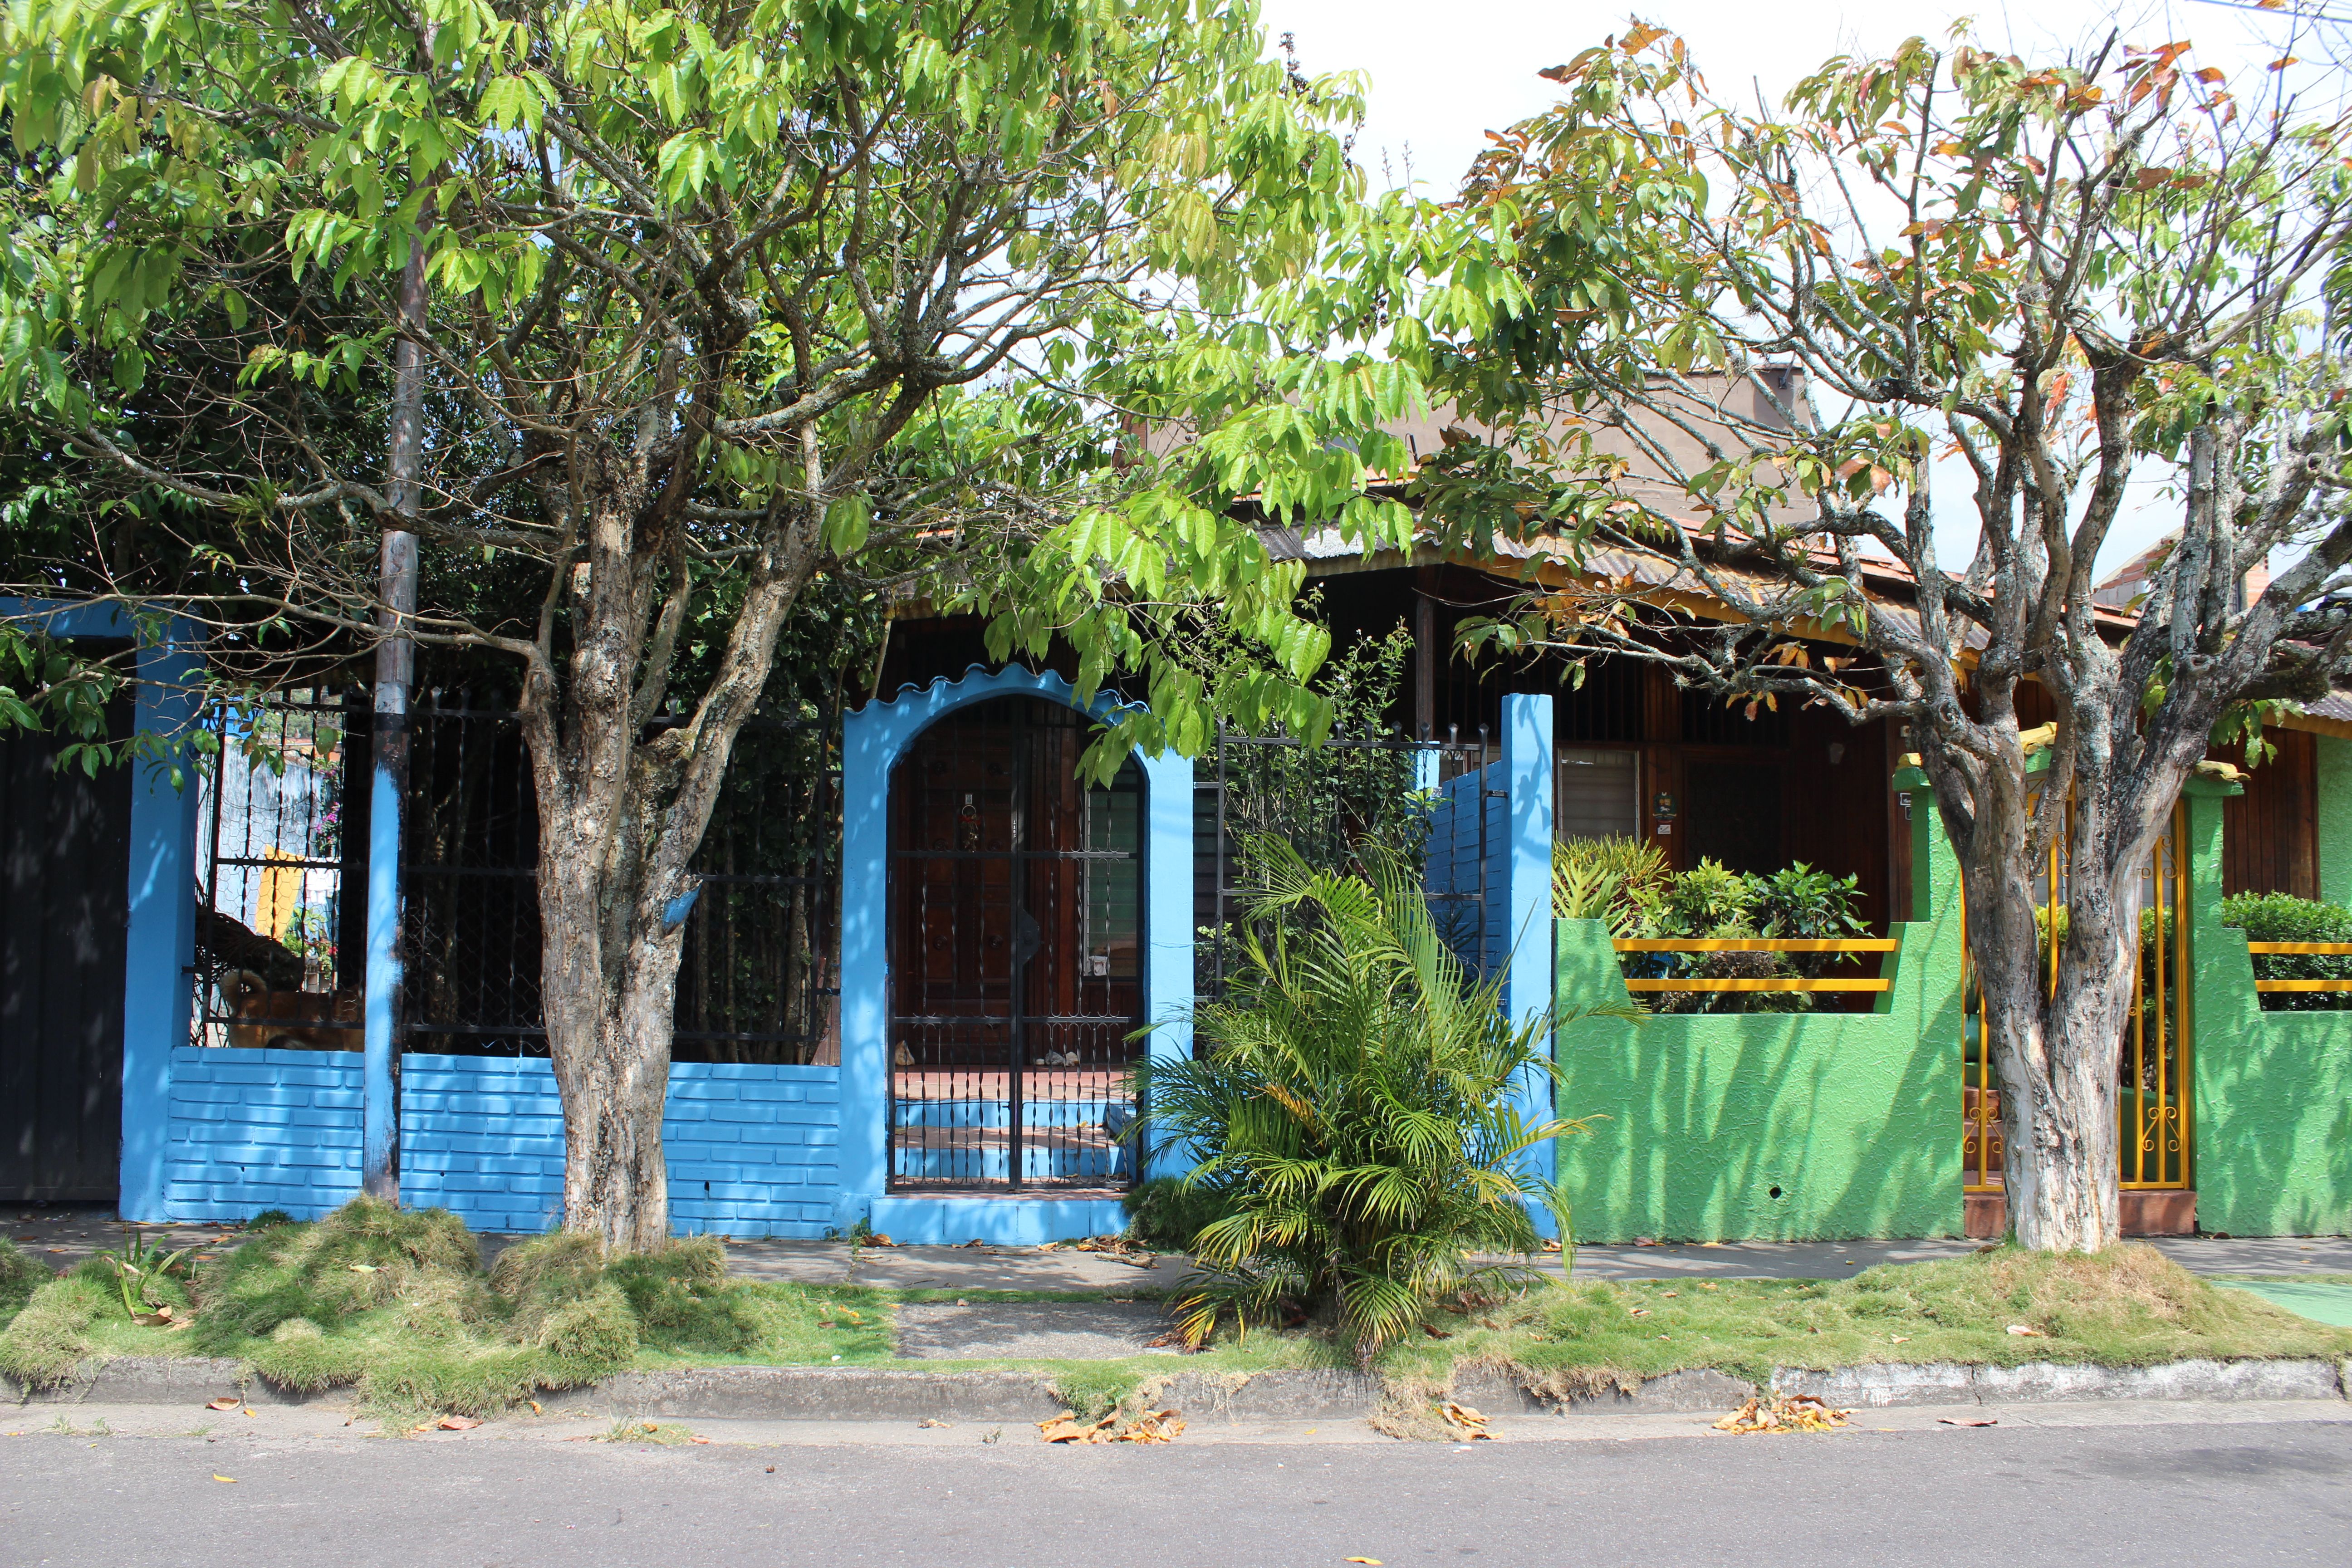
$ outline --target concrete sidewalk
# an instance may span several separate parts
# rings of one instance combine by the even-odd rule
[[[1066,1247],[856,1247],[848,1242],[751,1238],[726,1242],[731,1273],[749,1279],[892,1289],[1131,1294],[1160,1292],[1174,1288],[1190,1270],[1183,1255],[1080,1252]],[[1876,1265],[1967,1256],[1983,1244],[1959,1239],[1754,1242],[1581,1247],[1573,1255],[1578,1279],[1840,1279]],[[2352,1237],[2299,1238],[2149,1238],[2165,1254],[2200,1275],[2352,1275]],[[124,1246],[134,1227],[97,1208],[20,1207],[0,1212],[0,1232],[51,1268],[68,1268],[99,1250]],[[205,1252],[238,1244],[236,1232],[224,1226],[138,1226],[150,1247],[195,1246]],[[484,1236],[485,1262],[520,1237]],[[1544,1260],[1556,1273],[1560,1258]]]

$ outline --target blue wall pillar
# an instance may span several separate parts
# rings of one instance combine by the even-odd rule
[[[139,764],[131,807],[131,855],[126,942],[122,1137],[118,1213],[125,1219],[152,1221],[164,1218],[172,1049],[190,1038],[194,919],[193,854],[199,801],[193,773],[184,769],[175,788],[168,763]],[[170,640],[141,648],[135,722],[142,732],[162,735],[184,734],[198,721],[200,662],[181,634],[194,629],[175,625]]]
[[[185,763],[175,785],[169,763],[133,763],[125,955],[119,1213],[125,1220],[163,1220],[172,1048],[189,1038],[194,914],[193,858],[198,795]],[[184,736],[199,717],[197,627],[176,618],[164,622],[160,638],[117,605],[0,599],[0,616],[59,638],[124,638],[137,641],[134,721],[138,732],[166,738]]]
[[[1553,1008],[1556,973],[1551,895],[1551,859],[1554,831],[1553,700],[1549,695],[1506,694],[1503,703],[1500,770],[1507,795],[1505,843],[1488,848],[1502,876],[1509,958],[1503,986],[1507,1017],[1518,1028],[1539,1023]],[[1549,1077],[1531,1071],[1521,1078],[1520,1113],[1530,1122],[1550,1119],[1555,1099]],[[1544,1140],[1528,1151],[1528,1167],[1546,1182],[1556,1176],[1556,1148],[1552,1140]],[[1532,1212],[1538,1229],[1549,1237],[1557,1232],[1549,1212],[1538,1207]]]

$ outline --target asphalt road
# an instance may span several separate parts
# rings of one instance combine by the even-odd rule
[[[32,1433],[0,1441],[0,1564],[290,1568],[502,1568],[906,1563],[932,1568],[1093,1568],[1135,1561],[1186,1568],[1334,1568],[1368,1557],[1392,1568],[1443,1563],[1602,1565],[1986,1563],[2009,1567],[2156,1563],[2312,1563],[2341,1568],[2352,1556],[2352,1425],[2278,1424],[1865,1432],[1829,1436],[1475,1445],[1252,1443],[1108,1449],[1045,1448],[1012,1431],[998,1447],[710,1447],[657,1449],[585,1442],[413,1443],[368,1438],[243,1441]]]

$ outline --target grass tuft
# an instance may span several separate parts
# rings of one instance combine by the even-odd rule
[[[0,1333],[0,1371],[29,1388],[49,1388],[68,1382],[78,1365],[96,1352],[97,1347],[87,1331],[110,1308],[120,1312],[120,1301],[108,1287],[78,1272],[41,1285]]]
[[[199,1272],[196,1293],[204,1300],[192,1347],[211,1354],[233,1354],[242,1338],[269,1334],[278,1324],[299,1316],[330,1331],[346,1321],[424,1290],[460,1288],[479,1275],[478,1247],[462,1220],[442,1209],[409,1211],[362,1195],[315,1224],[288,1224],[265,1227],[235,1251]]]
[[[1454,1365],[1481,1362],[1510,1368],[1525,1386],[1557,1397],[1593,1394],[1675,1371],[1709,1366],[1760,1384],[1775,1367],[1828,1368],[1874,1363],[1951,1363],[2005,1365],[2043,1361],[2135,1367],[2189,1358],[2331,1357],[2352,1353],[2352,1333],[2291,1315],[2247,1293],[2217,1289],[2143,1244],[2126,1244],[2095,1255],[2036,1253],[2011,1247],[1951,1259],[1871,1268],[1848,1279],[1830,1281],[1743,1279],[1551,1284],[1511,1299],[1432,1316],[1444,1342],[1425,1338],[1395,1347],[1380,1363],[1391,1378],[1444,1378]]]
[[[54,1278],[52,1271],[27,1256],[11,1240],[0,1237],[0,1326],[4,1326],[26,1304],[40,1287]]]

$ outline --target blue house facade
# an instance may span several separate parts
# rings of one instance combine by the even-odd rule
[[[1153,1146],[1128,1071],[1142,1057],[1189,1054],[1196,975],[1196,836],[1203,818],[1192,761],[1133,755],[1107,785],[1080,781],[1076,763],[1116,699],[1077,706],[1069,681],[1051,672],[976,667],[870,701],[840,719],[841,826],[837,1047],[799,1062],[684,1060],[673,1064],[664,1131],[674,1227],[682,1233],[817,1237],[866,1226],[905,1243],[1034,1243],[1121,1229],[1120,1193],[1145,1175],[1181,1172],[1182,1151]],[[544,1054],[464,1054],[412,1034],[394,1072],[364,1052],[327,994],[303,994],[323,1023],[310,1034],[199,1026],[193,1005],[207,983],[197,942],[199,866],[209,853],[195,792],[145,774],[134,782],[123,983],[119,1212],[142,1221],[242,1221],[267,1208],[315,1217],[361,1191],[366,1127],[397,1125],[400,1200],[451,1209],[480,1231],[529,1234],[562,1224],[563,1116]],[[1428,796],[1449,851],[1432,855],[1433,887],[1477,884],[1493,957],[1519,931],[1536,955],[1512,993],[1515,1012],[1548,1007],[1549,791],[1549,699],[1513,699],[1527,708],[1493,763]],[[159,693],[187,707],[194,650],[164,645],[141,654]],[[373,904],[399,884],[398,847],[353,832]],[[133,633],[105,610],[56,606],[50,629],[68,637]],[[370,921],[365,975],[388,973],[390,921]],[[152,728],[185,725],[191,710],[140,714]]]

